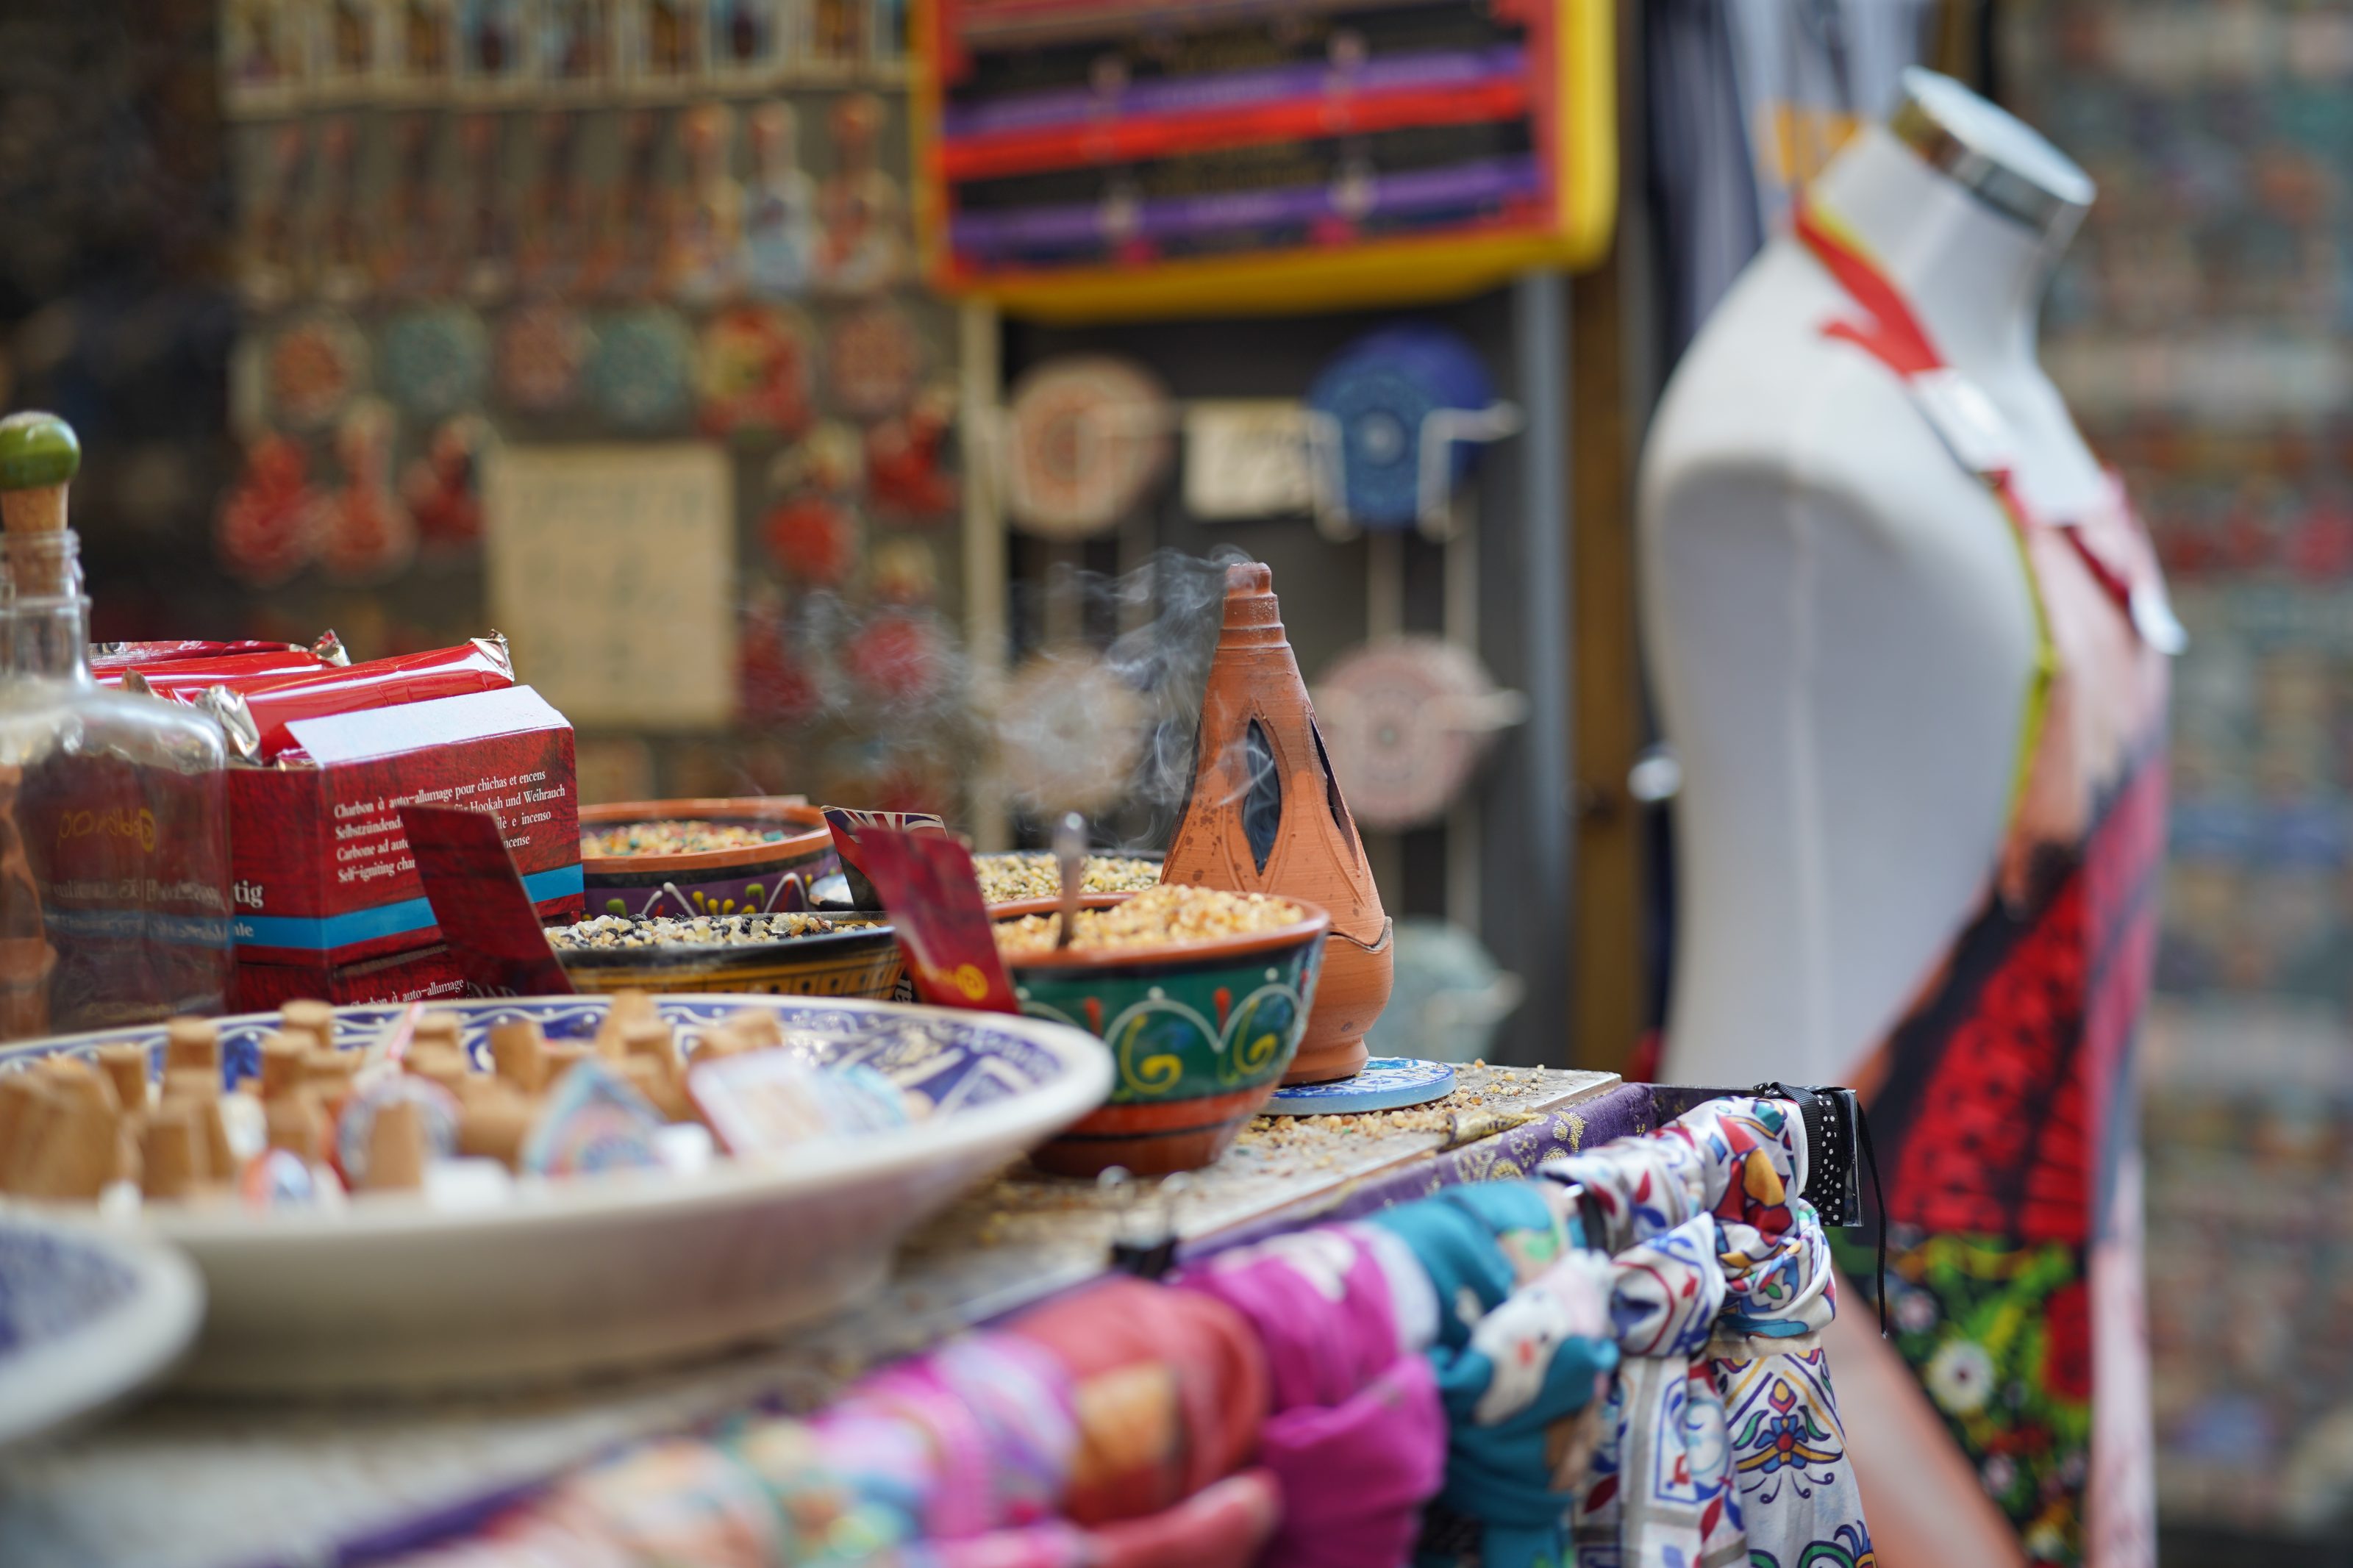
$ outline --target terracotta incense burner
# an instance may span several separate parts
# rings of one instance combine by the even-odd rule
[[[1293,898],[1328,910],[1333,922],[1307,1029],[1284,1082],[1324,1082],[1355,1074],[1367,1058],[1364,1037],[1389,996],[1392,981],[1392,934],[1358,835],[1332,770],[1293,650],[1285,638],[1267,565],[1252,563],[1228,567],[1223,624],[1199,718],[1198,765],[1188,799],[1167,853],[1162,880]]]

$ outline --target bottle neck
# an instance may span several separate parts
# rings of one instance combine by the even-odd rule
[[[0,582],[0,653],[9,675],[92,683],[88,662],[89,600],[83,595],[78,537],[69,530],[31,533],[9,533],[0,540],[0,565],[5,568]]]

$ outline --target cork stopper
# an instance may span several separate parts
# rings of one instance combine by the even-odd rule
[[[210,1100],[220,1093],[220,1081],[216,1071],[200,1067],[172,1067],[165,1069],[159,1099],[175,1100]]]
[[[475,1076],[466,1057],[453,1046],[436,1042],[410,1047],[403,1066],[411,1074],[435,1083],[454,1095],[465,1081]]]
[[[79,467],[79,444],[70,426],[53,414],[26,411],[0,419],[0,518],[9,537],[59,536],[68,530],[68,489]],[[12,563],[16,592],[26,596],[47,596],[65,592],[72,577],[70,555],[43,555]]]
[[[98,1056],[100,1067],[111,1081],[119,1104],[128,1108],[141,1108],[146,1105],[149,1077],[149,1055],[146,1048],[136,1044],[122,1043],[99,1047]]]
[[[322,1159],[326,1153],[327,1122],[316,1092],[306,1088],[294,1089],[267,1102],[265,1111],[266,1136],[269,1148],[285,1150],[308,1162]]]
[[[121,1104],[111,1078],[99,1070],[91,1062],[77,1058],[52,1058],[47,1074],[50,1083],[71,1102],[99,1107],[111,1115],[120,1111]]]
[[[413,1100],[395,1099],[378,1107],[369,1128],[365,1185],[370,1190],[415,1189],[422,1184],[427,1155],[427,1135],[419,1106]]]
[[[217,1026],[212,1020],[185,1016],[172,1018],[166,1022],[165,1069],[202,1067],[209,1069],[217,1079],[221,1064]]]
[[[117,1112],[89,1096],[61,1096],[49,1115],[42,1118],[38,1140],[26,1153],[30,1157],[16,1165],[14,1190],[27,1197],[55,1199],[95,1199],[121,1167],[121,1151]]]
[[[304,1082],[332,1099],[347,1090],[361,1064],[360,1053],[314,1047],[304,1055]]]
[[[632,1026],[659,1022],[659,1015],[650,995],[642,990],[625,990],[613,994],[606,1015],[596,1034],[595,1044],[598,1054],[609,1058],[617,1058],[626,1054],[626,1034]]]
[[[666,1023],[653,1021],[629,1024],[622,1031],[624,1053],[628,1057],[649,1058],[666,1068],[675,1065],[677,1057],[672,1031]]]
[[[282,1027],[287,1031],[310,1035],[318,1047],[332,1047],[333,1044],[333,1007],[327,1003],[315,1000],[297,999],[282,1005],[280,1013]]]
[[[259,1047],[260,1092],[264,1100],[270,1100],[300,1086],[306,1074],[306,1055],[314,1047],[309,1035],[274,1032],[265,1037]]]
[[[210,1169],[225,1173],[235,1169],[237,1162],[230,1142],[219,1096],[216,1093],[197,1098],[175,1098],[165,1102],[174,1110],[185,1106],[191,1114],[196,1133],[205,1146],[206,1162]]]
[[[196,1124],[195,1108],[183,1102],[159,1107],[145,1121],[141,1142],[142,1192],[150,1199],[174,1199],[185,1197],[207,1177],[211,1166],[210,1151]]]
[[[494,1024],[490,1034],[491,1051],[496,1076],[527,1095],[538,1092],[544,1085],[546,1043],[542,1028],[535,1020],[521,1019]]]
[[[691,1058],[694,1064],[721,1059],[765,1048],[749,1032],[738,1026],[733,1019],[702,1032]]]
[[[0,1190],[5,1190],[5,1175],[10,1160],[26,1124],[26,1119],[42,1089],[39,1079],[30,1073],[16,1072],[0,1076]]]
[[[779,1048],[786,1043],[782,1024],[774,1013],[745,1008],[732,1014],[725,1021],[725,1026],[753,1049]]]
[[[535,1109],[526,1097],[502,1085],[496,1085],[493,1091],[468,1103],[458,1124],[457,1151],[461,1156],[492,1158],[512,1169],[520,1169],[521,1152],[535,1119]]]
[[[445,1012],[427,1012],[420,1016],[413,1031],[412,1047],[428,1045],[441,1046],[461,1054],[463,1050],[461,1024],[456,1015]]]
[[[64,1109],[65,1098],[47,1074],[19,1073],[0,1080],[0,1131],[6,1133],[5,1144],[0,1144],[0,1191],[24,1192],[37,1163],[40,1146],[47,1135],[47,1122]]]
[[[649,1054],[631,1054],[614,1065],[620,1077],[670,1122],[695,1120],[696,1108],[672,1065]]]

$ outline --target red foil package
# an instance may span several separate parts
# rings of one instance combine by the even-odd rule
[[[314,675],[334,668],[308,649],[289,648],[266,652],[121,666],[93,672],[99,686],[140,690],[191,704],[207,686],[221,684],[235,689],[260,681],[299,675]]]
[[[189,640],[101,643],[90,645],[89,660],[92,671],[101,677],[131,668],[185,661],[269,654],[309,653],[319,666],[345,666],[351,661],[336,633],[330,629],[305,650],[295,645],[259,640],[215,641]]]
[[[252,762],[272,762],[295,742],[286,725],[297,721],[509,688],[514,684],[512,661],[504,641],[493,636],[449,648],[364,662],[343,668],[254,681],[237,689],[221,684],[205,690],[197,703],[223,724],[233,754]]]

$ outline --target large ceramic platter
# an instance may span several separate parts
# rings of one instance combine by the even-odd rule
[[[736,995],[661,995],[656,1005],[673,1026],[698,1029],[748,1006],[775,1013],[794,1048],[819,1062],[864,1062],[930,1098],[935,1110],[918,1124],[754,1159],[721,1159],[701,1173],[613,1172],[521,1184],[507,1200],[478,1208],[438,1208],[420,1194],[364,1194],[340,1209],[254,1210],[233,1202],[147,1206],[139,1226],[184,1248],[202,1270],[212,1304],[185,1381],[210,1388],[329,1391],[548,1381],[773,1337],[878,1288],[902,1236],[964,1190],[1102,1103],[1113,1076],[1104,1047],[1078,1030],[1029,1019],[848,999]],[[554,1038],[590,1035],[608,1005],[603,997],[448,1003],[480,1062],[494,1021],[529,1015]],[[110,1040],[146,1040],[160,1059],[161,1028],[72,1037],[0,1051],[0,1072],[51,1049],[87,1052]],[[233,1071],[249,1072],[272,1016],[223,1021],[223,1058]],[[337,1043],[358,1047],[391,1026],[396,1007],[339,1008]]]
[[[22,1442],[109,1406],[156,1376],[186,1349],[203,1314],[204,1290],[197,1274],[184,1258],[155,1243],[18,1210],[0,1214],[0,1449]]]

